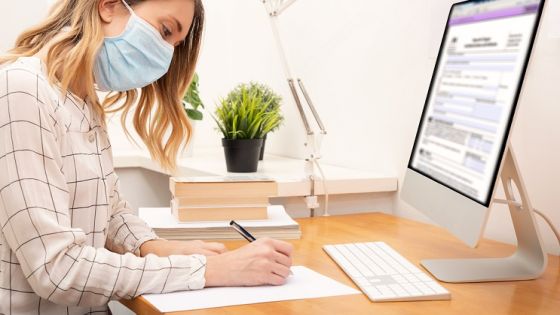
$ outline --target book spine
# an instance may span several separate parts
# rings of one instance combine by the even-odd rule
[[[261,183],[177,183],[173,181],[170,181],[170,190],[173,195],[177,197],[184,196],[196,196],[199,198],[213,198],[217,196],[223,197],[241,197],[248,198],[269,197],[273,197],[277,195],[277,186],[275,182],[265,184]]]
[[[172,213],[179,222],[204,221],[218,221],[241,220],[264,220],[268,219],[268,211],[267,206],[234,207],[222,207],[218,208],[208,207],[179,207],[176,202],[172,202]]]
[[[253,198],[247,197],[235,197],[225,198],[221,196],[218,196],[214,198],[203,198],[195,196],[174,196],[175,201],[179,207],[188,207],[221,206],[241,206],[239,205],[248,206],[254,206],[269,205],[269,197],[257,197]]]

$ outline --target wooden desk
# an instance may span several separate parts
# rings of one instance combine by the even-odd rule
[[[169,313],[174,315],[183,314],[316,314],[456,314],[560,314],[560,264],[558,256],[549,256],[549,264],[545,274],[537,280],[529,281],[456,284],[441,283],[452,293],[452,299],[448,301],[398,302],[373,303],[364,295],[357,295],[228,307],[185,312]],[[348,285],[357,288],[341,269],[322,250],[323,244],[366,241],[385,241],[416,265],[423,258],[445,258],[491,256],[496,257],[509,255],[513,250],[512,246],[489,240],[483,240],[477,249],[470,249],[439,228],[383,214],[374,213],[341,216],[298,219],[303,233],[302,240],[292,241],[295,248],[294,265],[303,265]],[[141,297],[125,303],[128,307],[139,314],[161,314]],[[244,245],[244,242],[235,241],[226,243],[230,249]]]

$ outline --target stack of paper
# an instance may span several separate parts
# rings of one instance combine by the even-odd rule
[[[229,224],[229,221],[178,222],[171,212],[169,208],[139,208],[139,217],[145,221],[156,233],[160,237],[171,240],[216,239],[243,239]],[[298,223],[293,220],[286,212],[283,206],[279,205],[268,206],[268,219],[264,220],[242,220],[236,221],[241,225],[247,229],[251,234],[257,238],[268,237],[278,239],[300,239],[301,233]]]

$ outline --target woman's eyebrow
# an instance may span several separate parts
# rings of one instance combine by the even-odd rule
[[[178,19],[172,16],[171,17],[171,18],[175,23],[179,32],[182,32],[183,28],[182,24],[180,23]]]

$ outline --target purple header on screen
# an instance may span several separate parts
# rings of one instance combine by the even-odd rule
[[[477,22],[504,18],[534,13],[538,11],[540,6],[539,4],[533,4],[535,5],[530,5],[510,8],[488,12],[485,13],[457,18],[452,18],[449,23],[450,26],[455,25],[472,23]]]

